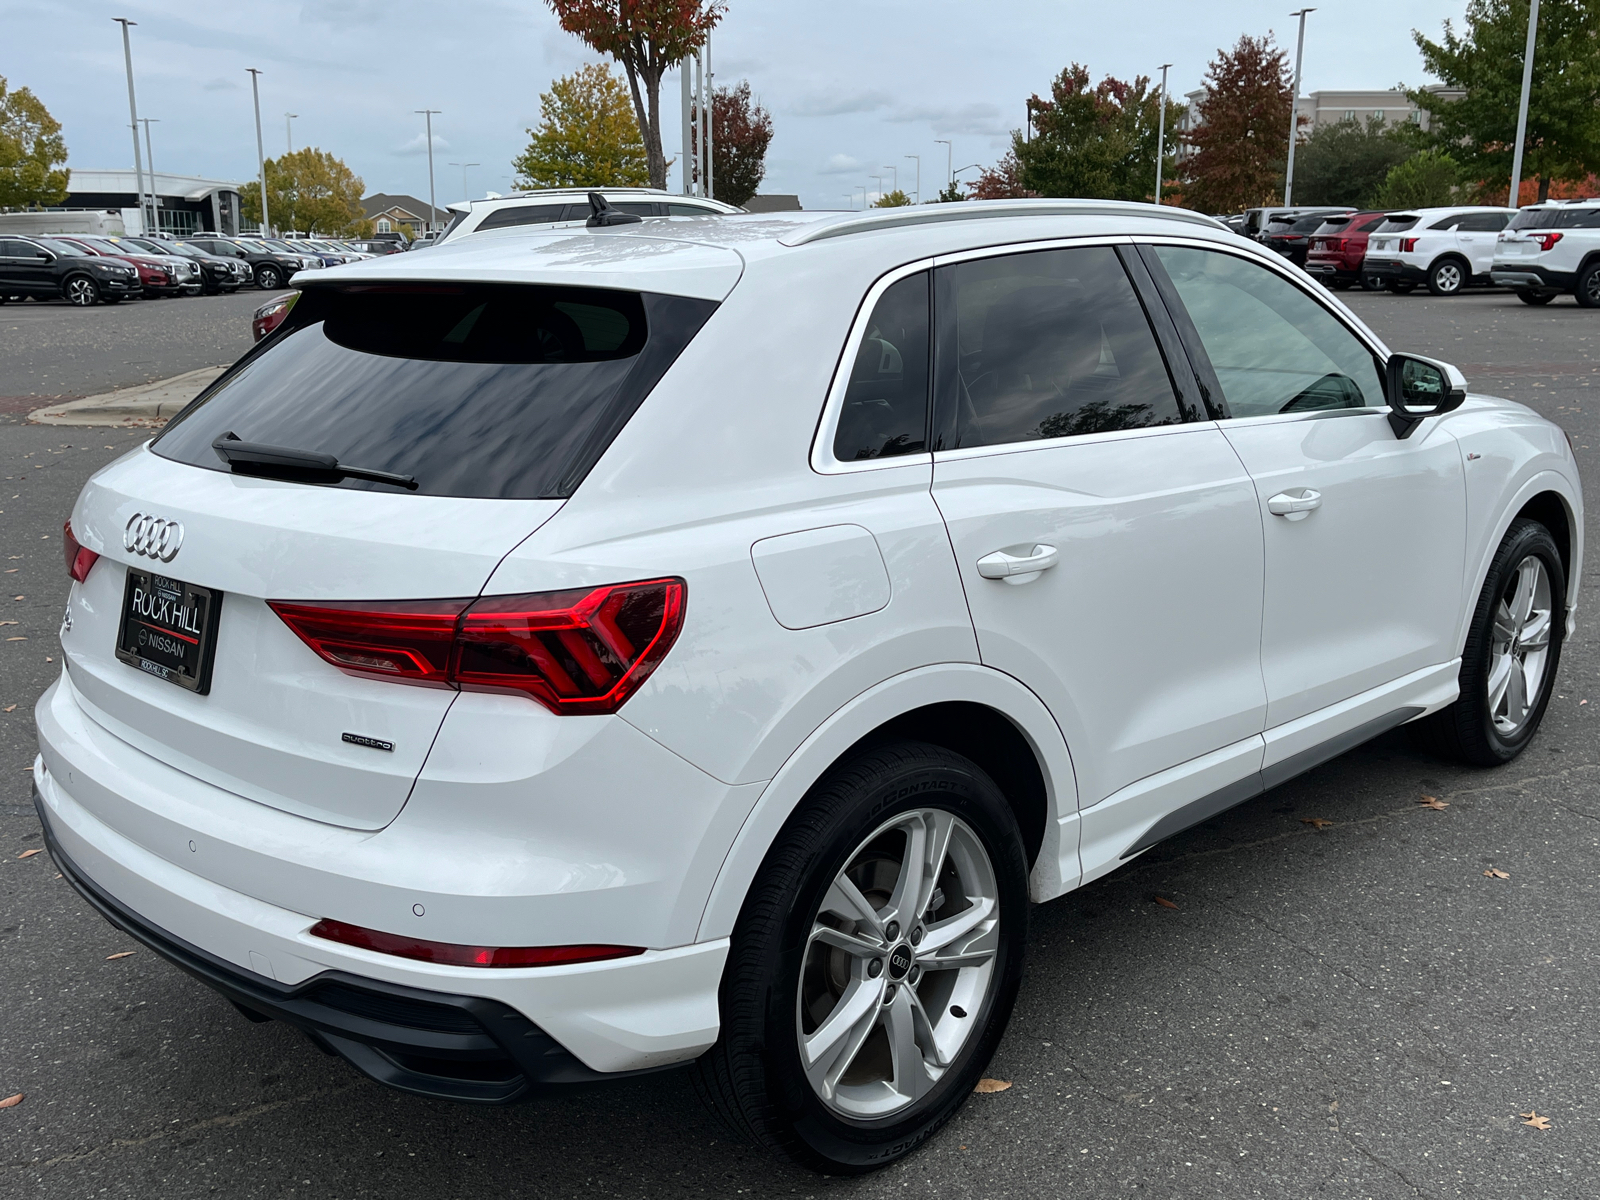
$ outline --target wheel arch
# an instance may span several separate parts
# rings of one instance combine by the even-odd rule
[[[728,937],[762,862],[793,811],[838,762],[864,748],[899,738],[930,742],[970,757],[996,780],[1017,816],[1031,866],[1029,895],[1037,901],[1050,898],[1076,885],[1078,876],[1076,830],[1077,792],[1071,758],[1060,730],[1039,698],[1012,676],[980,665],[955,663],[915,669],[879,684],[840,708],[790,755],[766,786],[734,840],[711,889],[695,940]]]
[[[1453,249],[1442,252],[1431,261],[1426,269],[1426,276],[1431,277],[1432,273],[1444,262],[1453,260],[1464,269],[1463,288],[1475,277],[1470,260],[1461,251]]]

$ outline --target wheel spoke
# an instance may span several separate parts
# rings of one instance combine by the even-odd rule
[[[929,925],[918,949],[919,960],[933,956],[975,929],[993,914],[995,901],[985,896],[974,900],[968,908],[943,921]]]
[[[805,1070],[825,1096],[831,1096],[836,1083],[853,1061],[877,1020],[885,984],[880,980],[854,980],[833,1011],[817,1030],[801,1041]]]
[[[1528,702],[1525,671],[1523,664],[1515,660],[1514,656],[1507,656],[1510,663],[1510,676],[1506,693],[1506,716],[1514,725],[1520,725],[1526,716],[1528,709]]]
[[[919,1045],[927,1048],[927,1057],[932,1059],[933,1065],[942,1068],[949,1066],[950,1058],[940,1049],[933,1027],[932,1020],[915,988],[907,987],[906,991],[910,1001],[915,1027],[915,1036]]]
[[[850,921],[861,923],[869,933],[881,939],[883,935],[883,929],[878,912],[849,878],[842,873],[835,879],[821,903],[821,911],[831,913]]]
[[[810,939],[813,944],[820,943],[845,951],[853,956],[865,958],[875,957],[885,952],[882,944],[837,930],[829,926],[819,924],[813,927]]]
[[[911,921],[921,920],[927,911],[943,871],[955,825],[954,817],[944,811],[936,811],[930,814],[932,828],[926,843],[925,868],[920,889],[915,902],[914,910],[907,915]]]
[[[1540,610],[1536,609],[1524,626],[1519,639],[1520,646],[1525,650],[1540,650],[1548,646],[1550,638],[1553,613],[1549,610]]]
[[[1533,607],[1539,572],[1539,565],[1536,560],[1526,560],[1519,568],[1515,589],[1510,608],[1515,627],[1519,632],[1526,625]]]
[[[1515,669],[1514,657],[1508,652],[1494,657],[1487,685],[1488,702],[1491,714],[1498,714],[1504,702],[1511,675]]]
[[[997,926],[992,926],[964,940],[953,940],[932,953],[917,959],[926,971],[948,970],[985,965],[995,957],[999,946],[999,931]]]
[[[1497,644],[1508,645],[1517,636],[1518,624],[1509,605],[1504,599],[1496,606],[1493,627],[1493,641]]]
[[[933,1084],[923,1053],[917,1042],[917,1027],[910,987],[901,987],[885,1012],[885,1024],[888,1032],[894,1072],[893,1087],[903,1095],[913,1101],[925,1094]]]
[[[923,889],[929,838],[927,814],[918,813],[905,823],[906,846],[898,877],[885,910],[885,919],[891,916],[908,925],[916,918],[915,904]]]

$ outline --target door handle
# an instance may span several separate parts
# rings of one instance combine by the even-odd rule
[[[981,577],[1016,584],[1029,582],[1043,571],[1057,565],[1060,555],[1054,546],[1035,544],[1026,555],[1016,555],[1003,551],[995,551],[980,558],[977,562],[977,568]]]
[[[1320,492],[1306,488],[1296,488],[1284,491],[1270,498],[1267,503],[1268,510],[1271,514],[1282,516],[1291,521],[1302,520],[1321,505],[1322,499]]]

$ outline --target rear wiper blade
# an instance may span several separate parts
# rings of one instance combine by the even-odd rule
[[[413,476],[368,469],[342,463],[333,455],[287,447],[241,440],[231,430],[212,441],[212,448],[234,469],[241,467],[267,471],[274,470],[322,473],[397,485],[415,491],[418,486]]]

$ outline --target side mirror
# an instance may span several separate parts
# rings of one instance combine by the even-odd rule
[[[47,263],[55,261],[55,255],[48,251],[44,250],[37,250],[33,257],[37,261],[41,261]]]
[[[1461,372],[1451,364],[1408,354],[1393,354],[1388,361],[1386,371],[1386,392],[1390,411],[1388,419],[1397,438],[1406,439],[1425,418],[1445,413],[1460,407],[1466,397],[1466,381]]]

